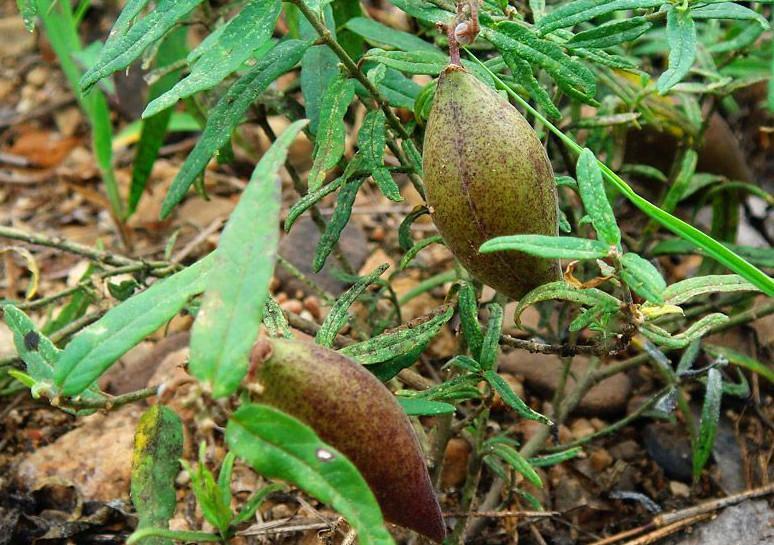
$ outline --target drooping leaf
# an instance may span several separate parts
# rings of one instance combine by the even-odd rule
[[[315,146],[313,154],[314,159],[313,164],[308,176],[308,188],[310,192],[315,192],[321,187],[327,171],[336,165],[343,155],[345,140],[345,126],[343,122],[343,118],[354,96],[354,82],[341,72],[337,77],[333,78],[322,97],[319,115],[319,125],[316,135]]]
[[[338,511],[357,532],[358,538],[363,545],[390,545],[394,543],[386,528],[378,505],[373,494],[354,465],[340,452],[320,440],[313,430],[296,419],[276,409],[262,405],[245,405],[236,411],[230,419],[226,431],[226,440],[231,450],[250,464],[257,472],[266,477],[282,479],[295,485]]]
[[[328,257],[339,239],[341,233],[348,223],[357,193],[365,179],[359,177],[352,179],[348,179],[340,190],[337,199],[335,210],[319,241],[313,261],[313,271],[318,272],[323,268]],[[350,165],[357,163],[353,160]]]
[[[546,34],[555,30],[573,26],[581,22],[588,21],[596,17],[620,10],[631,9],[645,9],[658,7],[664,4],[663,0],[575,0],[564,4],[544,17],[538,22],[537,27],[541,34]]]
[[[175,480],[180,468],[179,459],[183,451],[183,435],[182,422],[175,412],[166,406],[156,404],[145,411],[139,421],[135,435],[131,477],[131,496],[138,518],[137,531],[146,528],[167,528],[169,520],[173,517],[177,503],[175,484]],[[151,545],[172,545],[172,540],[161,537],[150,537],[142,542]]]
[[[361,278],[339,298],[329,312],[322,324],[315,338],[315,342],[324,347],[332,347],[338,332],[346,323],[349,317],[348,309],[367,287],[378,279],[384,271],[388,269],[388,264],[383,264],[378,267],[371,273]]]
[[[609,201],[605,192],[602,174],[592,150],[586,148],[580,153],[577,163],[576,172],[581,197],[586,211],[590,216],[595,230],[600,240],[611,246],[620,247],[621,235]]]
[[[194,58],[189,74],[171,89],[159,97],[150,102],[143,113],[144,118],[149,117],[173,105],[179,100],[204,90],[212,88],[243,65],[256,51],[266,47],[271,36],[282,5],[279,0],[248,0],[237,15],[216,32],[211,34],[189,55],[189,59]]]
[[[285,161],[288,149],[307,122],[303,120],[291,124],[262,157],[222,233],[215,256],[217,264],[207,280],[206,291],[192,331],[189,369],[192,375],[211,384],[214,398],[232,394],[247,371],[250,350],[257,335],[274,267],[275,254],[279,239],[278,225],[281,203],[281,193],[278,172]]]
[[[417,346],[426,344],[436,335],[453,314],[453,308],[449,307],[431,319],[417,325],[413,324],[409,327],[401,328],[373,337],[369,340],[343,347],[339,352],[352,358],[364,365],[369,365],[384,362],[408,352]]]
[[[181,310],[191,297],[204,291],[206,277],[215,264],[215,257],[211,254],[203,259],[166,279],[156,282],[148,289],[132,297],[110,310],[100,319],[81,331],[69,342],[58,359],[54,375],[55,382],[64,395],[71,396],[81,393],[127,351],[170,319]]]
[[[660,272],[647,260],[634,253],[628,252],[621,257],[622,272],[621,277],[624,282],[636,293],[647,300],[653,303],[660,304],[664,303],[663,294],[666,287],[666,283]]]
[[[692,66],[696,56],[696,31],[695,24],[691,16],[691,11],[675,5],[669,7],[667,14],[667,41],[670,49],[669,60],[669,68],[659,78],[657,82],[657,88],[660,94],[664,94],[685,77]]]
[[[236,81],[210,112],[207,124],[199,140],[176,175],[162,205],[161,218],[166,218],[185,195],[196,178],[202,172],[213,155],[230,140],[231,134],[241,120],[248,107],[255,101],[272,82],[295,65],[309,46],[307,42],[288,40],[277,45],[252,68]]]
[[[99,80],[127,67],[142,54],[146,48],[161,38],[181,19],[193,10],[202,0],[159,0],[144,18],[136,19],[149,0],[132,0],[126,4],[115,24],[94,66],[84,74],[80,81],[80,86],[85,92],[91,89]]]
[[[620,300],[609,294],[595,288],[589,288],[581,289],[575,288],[563,281],[559,281],[539,286],[524,296],[520,300],[514,313],[514,320],[518,321],[520,316],[527,307],[538,302],[555,299],[570,301],[585,306],[593,307],[598,305],[605,308],[616,309],[622,304]]]
[[[608,256],[611,248],[604,242],[596,240],[572,237],[562,237],[543,235],[511,235],[498,237],[484,243],[479,250],[483,253],[489,253],[499,251],[519,251],[546,258],[563,259],[600,259]]]
[[[554,426],[553,422],[543,415],[531,409],[512,389],[508,383],[493,370],[485,370],[483,376],[490,385],[500,396],[502,400],[520,416],[527,419],[536,421],[548,426]]]
[[[374,180],[384,195],[389,199],[395,202],[399,202],[403,200],[398,187],[391,175],[383,163],[383,153],[386,142],[385,115],[381,109],[371,110],[365,117],[358,134],[358,148],[363,157],[366,168],[371,171]]]
[[[720,411],[722,392],[722,377],[718,369],[712,368],[708,372],[705,396],[701,414],[699,433],[693,448],[692,466],[694,482],[698,479],[703,468],[711,455],[717,430]]]

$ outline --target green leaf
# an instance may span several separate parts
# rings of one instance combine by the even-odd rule
[[[484,370],[483,377],[501,397],[503,401],[510,407],[520,416],[527,419],[536,421],[545,425],[553,427],[554,423],[549,419],[543,415],[533,410],[513,391],[508,383],[493,370]]]
[[[658,304],[664,304],[663,294],[666,288],[666,283],[661,274],[649,261],[641,257],[637,254],[629,252],[624,254],[621,258],[621,264],[623,268],[621,275],[622,280],[636,293],[650,302]]]
[[[396,399],[408,416],[433,416],[445,414],[453,414],[456,410],[454,405],[442,402],[398,396]]]
[[[431,75],[436,76],[441,73],[448,63],[448,59],[433,52],[423,50],[401,51],[387,51],[379,48],[375,48],[368,51],[364,56],[364,60],[374,61],[408,74]]]
[[[693,447],[693,479],[697,481],[703,468],[711,455],[717,430],[722,396],[722,377],[718,369],[712,368],[708,371],[705,397],[701,414],[699,433]]]
[[[37,382],[53,383],[53,370],[59,357],[60,351],[49,338],[39,332],[33,321],[22,311],[12,305],[8,304],[2,307],[5,322],[13,334],[14,344],[20,358],[25,362],[27,374]]]
[[[263,324],[267,331],[267,334],[271,337],[275,337],[294,338],[290,330],[288,322],[282,309],[270,294],[267,297],[263,315]]]
[[[313,271],[318,272],[322,269],[329,255],[338,241],[342,231],[346,226],[350,218],[353,204],[358,191],[364,180],[363,178],[347,179],[339,192],[334,212],[319,241],[313,261]],[[354,160],[349,165],[355,164]]]
[[[498,251],[519,251],[544,258],[559,259],[599,259],[607,257],[611,248],[604,242],[596,240],[572,237],[561,237],[546,235],[511,235],[497,237],[485,242],[480,248],[481,253],[490,253]]]
[[[552,454],[530,458],[528,461],[531,466],[536,467],[546,467],[558,464],[576,457],[580,455],[583,452],[581,447],[574,447],[563,451]]]
[[[35,23],[35,19],[37,15],[37,7],[36,0],[16,0],[18,10],[22,16],[25,28],[31,32],[34,30]]]
[[[714,328],[728,322],[729,317],[721,313],[713,313],[705,316],[693,324],[683,332],[674,335],[650,322],[646,322],[641,328],[641,332],[648,338],[659,345],[674,349],[681,349],[685,348],[692,342],[700,338]]]
[[[284,223],[284,230],[289,233],[293,225],[304,212],[322,200],[326,196],[335,192],[344,184],[347,178],[342,175],[336,179],[324,185],[314,192],[309,192],[298,200],[290,209]]]
[[[68,344],[61,354],[56,366],[54,377],[56,385],[60,387],[63,394],[69,396],[81,393],[119,358],[144,338],[159,328],[181,310],[191,297],[203,291],[206,277],[215,263],[215,257],[211,254],[194,264],[164,280],[155,282],[150,288],[134,296],[110,310],[101,318],[77,334]]]
[[[277,45],[259,61],[256,65],[237,80],[209,113],[208,122],[198,142],[175,177],[162,205],[161,218],[166,218],[185,195],[193,182],[202,172],[213,155],[230,140],[231,134],[241,120],[246,111],[273,81],[296,65],[309,45],[305,42],[290,40]]]
[[[763,377],[774,384],[774,370],[771,365],[767,365],[755,359],[729,348],[710,344],[703,344],[704,351],[714,357],[724,357],[732,364],[746,369]]]
[[[701,340],[695,340],[688,346],[682,354],[675,372],[678,377],[690,371],[701,349]]]
[[[443,237],[439,235],[433,235],[416,242],[406,253],[401,259],[399,266],[399,270],[405,270],[413,259],[414,259],[419,252],[430,245],[438,243],[443,244]]]
[[[131,496],[138,518],[137,531],[146,528],[167,528],[169,520],[173,517],[177,504],[175,480],[180,468],[179,459],[183,451],[183,429],[181,420],[174,411],[164,405],[152,405],[140,418],[135,435],[131,477]],[[171,539],[160,537],[146,539],[144,543],[151,545],[171,545]]]
[[[673,305],[679,305],[693,298],[704,294],[713,293],[723,293],[743,291],[759,291],[757,287],[752,284],[738,275],[732,274],[730,275],[710,275],[691,278],[678,282],[667,287],[664,291],[663,295],[665,303]]]
[[[558,29],[570,27],[582,22],[619,10],[632,9],[647,9],[661,6],[665,0],[575,0],[564,4],[544,17],[538,22],[537,27],[541,34],[546,34]]]
[[[483,343],[483,334],[479,325],[478,318],[478,307],[475,289],[470,282],[463,282],[460,287],[458,305],[463,333],[470,352],[475,360],[479,360]]]
[[[492,303],[487,306],[489,313],[489,318],[486,332],[483,339],[479,360],[481,369],[485,371],[491,370],[495,368],[499,351],[499,342],[502,329],[503,315],[503,311],[502,306],[496,303]]]
[[[441,401],[460,401],[470,399],[477,399],[481,398],[481,393],[477,387],[480,380],[479,375],[461,375],[422,391],[414,393],[415,398],[427,399]]]
[[[667,32],[666,36],[670,51],[668,64],[669,68],[659,78],[657,82],[657,88],[660,94],[664,94],[686,76],[692,66],[696,56],[696,31],[695,24],[691,16],[691,12],[678,6],[670,6],[667,15]]]
[[[365,117],[358,134],[358,147],[367,169],[371,170],[373,178],[383,194],[389,199],[395,202],[399,202],[403,200],[398,187],[388,170],[383,166],[383,153],[386,142],[385,115],[381,108],[369,112]]]
[[[561,113],[554,104],[546,90],[535,77],[530,63],[517,55],[510,52],[505,52],[501,55],[511,71],[514,78],[518,83],[524,87],[529,94],[538,104],[545,111],[548,116],[554,119],[561,119]]]
[[[94,66],[85,73],[80,81],[80,88],[85,92],[91,89],[99,80],[127,67],[142,54],[146,48],[161,38],[180,20],[195,8],[202,0],[159,0],[146,16],[138,20],[139,15],[149,0],[131,0],[125,6],[115,24]]]
[[[691,149],[686,151],[680,166],[680,169],[674,181],[670,187],[661,205],[662,210],[670,213],[676,209],[678,203],[684,198],[685,193],[689,186],[695,171],[698,160],[698,154]]]
[[[768,29],[770,26],[765,17],[749,8],[745,7],[734,2],[719,2],[692,8],[691,15],[693,19],[722,19],[745,20],[753,20],[759,23],[762,29]]]
[[[229,421],[226,431],[226,440],[231,450],[248,463],[259,473],[265,477],[282,479],[295,485],[314,497],[329,505],[343,516],[356,531],[361,545],[392,545],[394,541],[385,527],[379,507],[373,494],[355,466],[340,452],[320,440],[313,430],[296,419],[271,407],[253,404],[243,406],[235,412]]]
[[[383,49],[389,47],[406,51],[422,51],[435,54],[436,56],[443,57],[445,56],[443,52],[432,44],[410,33],[397,30],[387,26],[377,21],[363,17],[356,17],[347,21],[345,27],[366,39],[372,45]]]
[[[189,75],[164,94],[150,102],[143,113],[143,117],[149,117],[173,105],[179,100],[215,86],[233,72],[240,68],[254,53],[267,45],[280,12],[281,3],[277,0],[248,0],[237,15],[216,32],[209,35],[189,56],[189,62],[194,59]]]
[[[519,317],[528,306],[543,301],[556,299],[574,302],[584,306],[593,307],[598,305],[604,308],[615,309],[619,307],[623,303],[613,296],[595,288],[577,289],[562,281],[551,282],[534,289],[522,297],[518,304],[514,314],[514,320],[519,321]]]
[[[611,246],[620,247],[621,235],[609,201],[606,195],[601,172],[593,152],[585,147],[580,154],[577,162],[576,171],[580,194],[586,211],[590,216],[595,230],[600,240]]]
[[[167,133],[168,126],[173,113],[173,108],[168,108],[151,117],[143,120],[139,139],[132,168],[132,175],[127,206],[127,216],[135,212],[146,185],[161,146]],[[164,39],[159,48],[155,61],[155,68],[162,68],[172,64],[185,57],[187,50],[186,45],[187,27],[179,27],[174,30]],[[151,100],[159,96],[173,87],[178,80],[182,70],[178,69],[166,74],[150,86],[148,93]]]
[[[594,97],[596,93],[596,86],[594,74],[583,64],[571,58],[556,44],[550,41],[542,39],[528,29],[515,22],[506,21],[497,24],[497,30],[482,28],[481,35],[491,42],[502,52],[510,52],[534,65],[540,66],[548,72],[558,85],[567,95],[580,101],[592,105],[599,105]]]
[[[643,17],[632,17],[632,18],[610,21],[586,31],[581,32],[573,36],[567,43],[567,47],[572,48],[587,48],[598,49],[610,47],[625,42],[634,40],[646,32],[652,27],[652,23]]]
[[[409,327],[404,327],[373,337],[369,340],[343,347],[339,352],[352,358],[364,365],[369,365],[384,362],[401,355],[407,353],[417,346],[424,346],[436,335],[453,314],[453,308],[449,307],[434,317],[418,325],[413,324]]]
[[[262,157],[221,235],[216,255],[217,266],[208,277],[205,295],[192,330],[189,371],[196,377],[211,384],[214,397],[224,397],[234,392],[247,371],[250,350],[257,335],[274,267],[274,261],[279,237],[278,226],[281,203],[281,190],[278,175],[279,168],[284,164],[288,149],[307,122],[303,120],[291,124]]]
[[[503,460],[515,470],[526,478],[530,483],[539,488],[542,488],[543,484],[539,476],[530,464],[517,450],[510,446],[505,444],[500,443],[494,445],[491,449],[492,453]]]
[[[338,299],[327,315],[315,337],[315,342],[324,347],[332,347],[338,332],[346,323],[349,317],[348,313],[348,309],[370,284],[374,283],[388,268],[389,264],[382,264],[371,273],[361,278]]]
[[[322,97],[339,71],[338,67],[339,59],[335,54],[326,44],[310,47],[301,60],[301,72],[299,78],[304,99],[304,105],[306,116],[310,121],[309,129],[313,136],[317,134],[321,108]],[[300,26],[300,36],[306,40],[317,40],[320,36],[307,20],[301,16]],[[330,5],[326,5],[323,10],[323,18],[326,26],[334,39],[337,38],[337,27]],[[286,3],[286,12],[292,6]],[[298,12],[294,5],[291,11]]]
[[[215,480],[213,473],[206,466],[206,443],[201,441],[199,451],[199,461],[195,469],[185,460],[181,460],[181,464],[191,477],[191,486],[200,509],[205,519],[223,535],[227,532],[232,516],[230,505],[223,502],[224,498],[221,490]]]
[[[736,245],[720,241],[723,246],[748,262],[755,265],[766,268],[774,268],[774,251],[770,248],[762,248]],[[710,256],[710,252],[699,247],[696,243],[691,241],[674,238],[663,240],[652,247],[651,253],[655,255],[696,254],[706,256]],[[760,282],[757,289],[761,289]]]
[[[343,118],[354,96],[354,81],[347,78],[346,74],[340,73],[329,85],[322,98],[319,115],[319,122],[313,155],[314,159],[313,164],[308,176],[308,187],[310,192],[316,192],[322,185],[327,171],[335,166],[341,158],[344,151],[346,126],[344,125]]]
[[[135,531],[127,540],[127,545],[133,545],[137,543],[147,543],[146,539],[150,537],[158,537],[186,543],[213,542],[223,542],[220,536],[212,533],[193,531],[178,531],[159,528],[143,528]]]

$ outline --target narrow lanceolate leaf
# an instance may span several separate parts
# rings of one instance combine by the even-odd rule
[[[580,193],[586,211],[590,216],[595,230],[600,240],[611,246],[620,247],[621,234],[617,224],[609,201],[605,192],[601,172],[596,159],[592,151],[586,148],[580,153],[577,163],[576,170]]]
[[[589,48],[594,49],[605,48],[636,39],[652,27],[652,23],[643,17],[631,17],[633,18],[612,21],[598,26],[592,29],[578,33],[571,38],[567,43],[567,47],[572,48]]]
[[[483,341],[483,335],[478,320],[478,307],[475,289],[469,282],[465,282],[460,286],[458,307],[461,320],[462,330],[470,352],[475,360],[479,360]]]
[[[60,352],[48,337],[39,332],[35,324],[24,312],[12,305],[8,304],[2,307],[5,322],[13,334],[14,342],[18,355],[25,362],[27,374],[37,382],[53,382],[53,370],[59,356]]]
[[[72,339],[61,354],[55,368],[54,379],[64,395],[72,396],[80,393],[85,389],[125,353],[144,338],[162,326],[182,309],[189,299],[204,290],[206,277],[215,263],[215,257],[211,254],[190,267],[154,284],[148,289],[132,297],[110,310],[100,319],[83,330]]]
[[[447,403],[414,398],[400,397],[396,398],[406,414],[409,416],[432,416],[446,414],[453,414],[456,410],[454,405]]]
[[[558,464],[576,457],[580,455],[583,451],[581,447],[574,447],[563,451],[552,454],[530,458],[529,461],[530,465],[534,467],[546,467]]]
[[[329,505],[343,516],[357,533],[359,542],[364,545],[390,545],[395,543],[386,529],[380,509],[372,492],[354,465],[341,453],[321,440],[312,429],[294,418],[276,409],[262,405],[246,405],[237,410],[229,421],[226,431],[226,440],[231,450],[248,463],[259,473],[265,477],[282,479],[297,486],[312,496]]]
[[[167,128],[173,113],[173,108],[169,108],[151,117],[143,120],[140,137],[136,150],[132,170],[132,176],[127,206],[127,215],[134,213],[145,188],[160,148],[167,133]],[[185,57],[187,50],[186,45],[187,27],[180,27],[172,31],[164,40],[160,46],[156,58],[155,67],[160,68],[165,67]],[[149,99],[154,99],[173,87],[178,80],[182,70],[178,69],[167,73],[149,88]]]
[[[498,237],[484,243],[479,250],[483,253],[489,253],[499,251],[519,251],[545,258],[566,259],[600,259],[608,256],[611,248],[604,242],[596,240],[572,237],[561,237],[542,235],[511,235]]]
[[[149,0],[135,0],[128,3],[119,17],[94,66],[83,75],[80,82],[81,89],[85,92],[95,85],[99,80],[127,67],[142,54],[145,49],[163,36],[181,19],[194,9],[202,0],[159,0],[151,11],[143,18],[132,22]]]
[[[553,422],[543,415],[531,409],[511,388],[508,383],[493,370],[489,370],[482,373],[485,379],[500,396],[504,402],[516,412],[520,416],[524,418],[536,421],[549,426],[554,426]]]
[[[698,480],[702,470],[711,454],[716,434],[720,412],[722,393],[722,377],[718,369],[712,368],[708,371],[705,397],[701,414],[699,433],[693,448],[693,475],[694,481]]]
[[[277,19],[279,15],[281,4],[280,0],[249,0],[242,8],[240,12],[221,29],[209,35],[189,57],[196,59],[191,67],[190,74],[161,96],[152,101],[143,112],[143,117],[149,117],[175,104],[178,100],[192,95],[197,92],[212,88],[236,70],[258,50],[265,46],[271,37]]]
[[[307,122],[303,120],[294,123],[288,127],[260,160],[246,188],[222,233],[216,253],[216,266],[209,276],[203,301],[193,326],[189,370],[196,378],[211,383],[214,398],[232,394],[247,371],[250,350],[257,335],[272,273],[279,236],[278,226],[281,203],[281,190],[278,175],[279,168],[284,164],[288,148]]]
[[[137,530],[145,528],[167,528],[177,506],[176,497],[175,480],[180,468],[179,462],[183,449],[183,432],[181,420],[174,411],[164,405],[154,405],[145,412],[139,420],[135,436],[131,475],[131,498],[136,510],[138,519]],[[149,537],[142,542],[149,545],[172,545],[172,540],[161,537]]]
[[[660,94],[664,94],[683,79],[692,66],[696,56],[696,48],[697,40],[695,24],[689,10],[679,7],[671,6],[667,14],[667,40],[670,51],[668,62],[668,70],[661,75],[657,82],[657,88]]]
[[[345,140],[345,127],[343,119],[354,96],[354,81],[347,78],[345,74],[340,73],[330,84],[322,98],[318,129],[316,135],[313,164],[308,176],[308,188],[311,193],[319,189],[323,182],[327,171],[336,165],[343,155]]]
[[[347,181],[339,192],[334,212],[324,232],[321,237],[317,247],[313,262],[313,270],[318,273],[323,267],[328,257],[337,243],[342,232],[349,220],[356,195],[364,180],[363,178],[356,178]]]
[[[676,209],[678,203],[684,198],[685,193],[689,186],[697,165],[698,159],[698,154],[691,149],[686,151],[685,155],[681,163],[679,171],[668,191],[661,206],[662,210],[670,213]]]
[[[435,53],[421,50],[407,51],[386,51],[382,49],[375,48],[368,51],[363,59],[374,61],[408,74],[431,75],[438,75],[448,63],[448,59]]]
[[[494,369],[499,351],[499,342],[502,328],[503,318],[503,311],[502,306],[496,303],[492,303],[487,307],[489,311],[489,318],[486,332],[483,339],[479,361],[482,370],[489,370]]]
[[[22,17],[26,30],[30,31],[30,32],[34,30],[35,18],[37,15],[37,4],[36,0],[17,0],[17,6]]]
[[[500,458],[528,480],[532,484],[537,487],[542,488],[543,484],[538,474],[530,464],[517,450],[510,446],[499,442],[492,447],[492,453]]]
[[[539,21],[537,27],[541,34],[545,34],[561,28],[571,27],[577,24],[614,11],[628,9],[643,9],[659,7],[663,4],[665,0],[575,0],[564,4],[559,8],[553,11]]]
[[[389,47],[399,49],[405,51],[424,51],[436,54],[438,56],[444,56],[443,52],[435,46],[413,34],[394,29],[374,20],[363,17],[355,17],[346,22],[345,27],[350,30],[361,36],[373,46],[383,48]]]
[[[691,14],[694,19],[723,19],[746,20],[753,20],[759,23],[762,29],[768,29],[770,25],[764,16],[749,8],[743,6],[734,2],[720,2],[706,5],[692,9]]]
[[[241,120],[245,112],[273,81],[293,67],[298,62],[309,45],[306,41],[289,40],[278,44],[251,69],[236,81],[210,112],[207,124],[200,138],[174,179],[162,205],[161,218],[166,218],[185,195],[195,179],[202,172],[213,155],[228,142],[233,131]]]
[[[592,105],[598,104],[594,97],[596,93],[596,84],[594,75],[586,66],[570,57],[555,43],[538,37],[534,32],[516,23],[506,21],[497,25],[497,29],[482,28],[482,36],[493,43],[499,50],[517,55],[532,64],[539,66],[547,71],[556,82],[559,87],[569,96],[585,103]]]
[[[505,52],[502,56],[512,73],[515,80],[526,89],[529,94],[547,114],[550,117],[554,119],[561,119],[561,113],[553,103],[548,93],[535,77],[529,62],[513,53]]]
[[[453,314],[453,308],[451,306],[433,318],[418,325],[412,325],[411,327],[401,328],[382,334],[365,341],[344,347],[339,352],[352,358],[364,365],[369,365],[384,362],[411,351],[414,347],[426,344],[436,335]]]
[[[667,287],[663,294],[665,302],[672,305],[679,305],[693,298],[704,294],[713,293],[745,291],[759,291],[759,289],[751,283],[740,276],[735,274],[728,275],[711,275],[691,278],[678,282]]]
[[[289,232],[296,221],[304,212],[316,204],[326,196],[335,192],[343,185],[346,180],[346,176],[341,176],[331,182],[324,185],[316,191],[307,193],[294,204],[289,211],[284,223],[284,231]]]
[[[595,288],[578,289],[571,286],[563,281],[558,281],[539,286],[521,298],[514,313],[514,320],[518,321],[521,314],[528,306],[543,301],[556,299],[574,302],[587,307],[599,306],[612,309],[617,308],[623,303],[611,295]]]
[[[370,284],[376,281],[389,266],[388,264],[383,264],[378,267],[371,273],[361,278],[340,297],[337,300],[323,322],[315,338],[315,342],[320,345],[326,347],[332,347],[338,332],[346,323],[349,317],[348,313],[348,309]]]
[[[391,200],[399,203],[402,199],[399,189],[388,170],[383,166],[383,154],[386,141],[385,114],[380,108],[369,112],[364,119],[358,134],[358,147],[362,155],[367,169],[371,171],[374,180],[384,195]]]
[[[664,303],[663,294],[666,287],[666,282],[658,270],[647,260],[634,253],[625,253],[621,259],[621,264],[623,268],[621,277],[624,282],[636,293],[650,302],[660,304]]]
[[[729,348],[710,344],[703,344],[703,350],[714,357],[724,357],[732,364],[746,369],[763,377],[774,385],[774,369],[771,365],[767,365],[755,359]]]
[[[641,332],[649,339],[658,345],[673,349],[680,349],[685,348],[692,342],[702,337],[716,327],[728,322],[729,318],[725,314],[719,313],[713,313],[705,316],[693,324],[683,332],[674,335],[662,328],[650,322],[646,322],[642,327]]]
[[[403,270],[410,264],[420,251],[429,246],[436,243],[443,243],[443,237],[439,235],[433,235],[417,242],[411,247],[401,259],[398,269]]]
[[[276,337],[293,338],[293,334],[290,330],[288,322],[282,309],[270,294],[267,298],[263,314],[263,324],[266,329],[267,333],[271,337]]]

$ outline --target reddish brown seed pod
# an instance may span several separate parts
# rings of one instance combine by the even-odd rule
[[[558,235],[556,188],[551,164],[540,141],[531,126],[510,103],[461,67],[451,64],[441,73],[425,132],[423,156],[424,178],[427,199],[433,220],[451,251],[474,276],[503,293],[517,299],[536,286],[561,278],[558,261],[544,259],[513,251],[481,254],[478,250],[482,243],[497,236],[523,234]]]
[[[252,353],[263,361],[255,362],[255,376],[261,387],[260,401],[282,410],[306,423],[325,441],[346,455],[362,473],[379,503],[386,520],[416,531],[438,542],[445,538],[445,528],[440,508],[431,483],[422,451],[409,420],[391,392],[359,363],[334,351],[311,343],[285,339],[261,339]]]

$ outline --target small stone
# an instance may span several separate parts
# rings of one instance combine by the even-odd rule
[[[603,449],[598,449],[591,454],[589,459],[592,469],[597,472],[601,472],[612,464],[613,458],[607,450]]]
[[[610,448],[610,454],[616,459],[626,461],[630,461],[638,457],[641,452],[641,448],[637,442],[632,440],[625,440]]]
[[[281,308],[286,311],[296,314],[300,314],[304,308],[302,302],[295,299],[292,299],[285,302],[281,303]]]
[[[690,488],[687,484],[677,481],[669,481],[669,487],[670,491],[674,496],[686,498],[690,497]]]
[[[320,319],[322,315],[319,298],[315,296],[307,296],[303,301],[304,308],[310,312],[312,316],[316,319]]]
[[[75,135],[83,120],[80,110],[76,107],[69,107],[55,112],[54,117],[59,133],[66,137],[73,136]]]
[[[384,240],[385,236],[385,231],[383,227],[381,226],[377,226],[372,230],[370,239],[377,242],[380,242]]]
[[[563,444],[568,443],[574,440],[573,434],[569,428],[562,424],[559,428],[559,435],[560,443]]]
[[[459,486],[463,484],[466,478],[467,472],[468,460],[471,449],[470,445],[464,439],[458,438],[451,438],[447,444],[445,452],[441,478],[441,488],[445,489]]]
[[[603,429],[607,427],[607,423],[603,420],[595,417],[590,419],[590,422],[596,432],[598,432]]]
[[[579,418],[572,423],[570,427],[572,433],[575,439],[579,439],[594,433],[594,427],[591,425],[590,421],[584,418]]]
[[[42,87],[46,82],[50,76],[49,72],[47,68],[43,66],[36,66],[27,73],[26,77],[26,81],[32,85],[38,87]]]
[[[648,453],[653,460],[661,467],[668,478],[688,482],[692,479],[691,445],[683,429],[676,425],[669,423],[658,422],[647,425],[644,430],[643,438]]]

